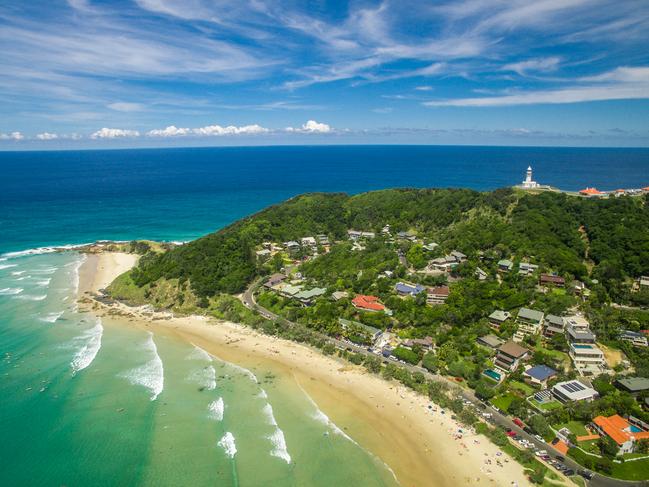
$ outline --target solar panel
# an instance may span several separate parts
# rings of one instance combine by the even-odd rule
[[[576,389],[576,390],[580,391],[585,390],[585,388],[582,384],[578,382],[574,382],[573,384]]]

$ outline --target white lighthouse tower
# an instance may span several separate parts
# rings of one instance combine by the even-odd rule
[[[522,185],[521,185],[523,189],[534,189],[539,187],[540,186],[537,182],[532,179],[532,167],[528,166],[525,179],[522,183]]]

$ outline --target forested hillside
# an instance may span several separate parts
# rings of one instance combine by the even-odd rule
[[[506,257],[529,258],[566,277],[599,279],[614,297],[621,283],[637,276],[649,274],[649,211],[646,196],[639,198],[623,197],[604,200],[593,200],[552,193],[530,194],[504,189],[484,193],[468,190],[437,190],[398,189],[378,191],[351,196],[343,194],[305,194],[271,207],[202,238],[163,254],[146,255],[132,274],[133,281],[140,286],[165,278],[189,282],[193,291],[200,296],[239,292],[258,274],[268,272],[268,266],[259,266],[254,251],[264,241],[282,242],[325,233],[332,241],[347,239],[347,230],[351,228],[379,233],[387,223],[393,231],[413,231],[421,238],[437,242],[445,249],[458,249],[470,256],[480,252],[492,254],[496,258]],[[375,261],[370,265],[381,265]]]

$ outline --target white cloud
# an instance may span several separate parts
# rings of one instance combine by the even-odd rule
[[[138,131],[134,130],[121,129],[109,128],[102,128],[91,135],[91,139],[101,139],[106,138],[113,139],[111,138],[130,137],[137,137],[141,134]]]
[[[18,141],[24,139],[24,135],[20,132],[19,131],[15,131],[8,134],[2,133],[0,133],[0,140],[14,140]]]
[[[155,129],[147,132],[147,135],[153,137],[172,137],[193,135],[200,136],[214,136],[237,135],[252,135],[268,133],[270,130],[257,124],[252,124],[238,127],[233,125],[227,126],[213,125],[197,128],[179,128],[175,126],[169,126],[164,129]]]
[[[40,140],[52,140],[57,139],[59,138],[58,134],[46,132],[36,134],[36,138]]]
[[[299,131],[309,133],[328,133],[332,131],[331,127],[327,124],[318,122],[314,120],[309,120],[304,124],[303,124],[301,128],[296,130]]]
[[[433,87],[428,85],[423,85],[425,86],[419,86],[415,87],[415,90],[422,91],[432,91],[433,89]]]
[[[123,112],[131,112],[142,111],[145,106],[139,103],[123,102],[114,102],[106,106],[112,110]]]
[[[649,99],[649,67],[621,67],[603,74],[579,79],[573,86],[555,89],[529,91],[517,93],[510,93],[494,96],[470,98],[463,98],[424,102],[424,106],[458,106],[481,107],[545,104],[559,104],[611,100],[634,99]]]
[[[522,76],[524,76],[531,72],[548,72],[557,70],[559,68],[559,64],[561,60],[559,57],[547,57],[543,58],[532,59],[504,65],[501,69],[505,71],[512,71],[517,73]]]

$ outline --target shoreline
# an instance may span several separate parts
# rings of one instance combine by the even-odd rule
[[[428,485],[440,487],[480,483],[490,485],[530,485],[521,466],[483,436],[477,435],[453,420],[450,413],[442,414],[441,409],[422,396],[396,382],[389,382],[341,359],[327,356],[307,346],[286,340],[261,334],[242,325],[199,316],[173,317],[168,313],[157,313],[145,308],[132,308],[120,303],[108,306],[85,297],[104,288],[116,277],[134,265],[138,257],[131,254],[108,252],[90,253],[80,271],[80,296],[82,309],[96,314],[109,324],[143,328],[199,346],[217,357],[248,368],[268,367],[292,379],[336,425],[362,447],[387,465],[403,487]]]

